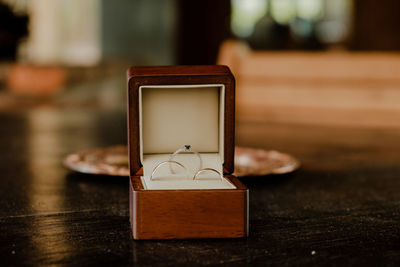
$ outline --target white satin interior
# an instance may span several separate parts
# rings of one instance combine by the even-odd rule
[[[166,190],[189,189],[235,189],[236,187],[224,178],[223,180],[219,179],[198,180],[178,179],[173,180],[173,181],[169,179],[165,180],[159,180],[151,181],[149,176],[142,176],[141,178],[144,189],[149,190]]]
[[[143,86],[139,87],[140,131],[140,149],[143,172],[142,182],[145,188],[150,190],[171,189],[231,189],[236,187],[225,179],[220,179],[216,173],[209,171],[202,173],[197,181],[192,179],[199,168],[199,156],[192,153],[179,153],[172,159],[183,164],[187,169],[187,173],[177,165],[165,165],[157,169],[152,182],[150,176],[155,168],[159,163],[170,159],[170,155],[185,145],[191,145],[192,149],[199,153],[202,161],[202,167],[215,169],[222,173],[224,143],[224,105],[225,89],[223,85],[214,85],[184,85],[162,86]],[[172,167],[175,173],[170,172]]]

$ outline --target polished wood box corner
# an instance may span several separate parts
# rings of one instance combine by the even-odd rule
[[[208,190],[144,190],[141,181],[140,176],[130,176],[130,220],[134,239],[177,239],[212,238],[235,238],[246,237],[248,234],[248,199],[249,195],[248,188],[241,183],[236,177],[229,175],[225,177],[238,188],[234,189]]]

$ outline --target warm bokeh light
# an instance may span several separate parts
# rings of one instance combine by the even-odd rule
[[[298,0],[296,3],[297,12],[297,16],[300,18],[310,20],[315,20],[320,19],[323,15],[323,9],[324,1],[322,0]]]
[[[296,9],[295,2],[292,0],[270,0],[271,2],[271,15],[275,21],[281,24],[287,24],[295,17],[296,13]]]
[[[267,12],[268,2],[265,0],[232,0],[232,10],[231,27],[234,34],[238,36],[243,38],[248,37],[252,34],[254,27],[255,23]]]
[[[231,25],[233,34],[242,39],[250,39],[250,43],[253,42],[258,43],[260,42],[269,43],[273,42],[278,37],[273,35],[274,28],[280,27],[273,24],[279,24],[282,29],[287,27],[294,39],[300,42],[308,38],[314,38],[322,44],[329,45],[339,44],[346,40],[351,31],[352,4],[353,0],[256,0],[248,1],[232,0],[232,12]],[[260,48],[264,49],[275,48],[265,44]],[[263,37],[267,41],[262,41]]]

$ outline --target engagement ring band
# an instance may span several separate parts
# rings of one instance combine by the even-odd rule
[[[218,171],[218,170],[211,168],[205,168],[200,170],[193,176],[193,180],[196,180],[197,176],[201,173],[207,171],[211,171],[216,173],[220,176],[221,180],[225,180],[224,179],[221,173],[221,172]]]
[[[182,164],[181,163],[176,161],[168,160],[169,161],[164,161],[160,163],[154,168],[150,177],[150,180],[153,181],[154,179],[153,177],[157,170],[157,169],[163,165],[167,164],[171,164],[172,163],[177,165],[181,167],[186,171],[186,175],[188,176],[188,171],[186,167]]]

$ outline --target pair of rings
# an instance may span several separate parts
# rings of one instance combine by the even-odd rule
[[[170,170],[171,173],[175,173],[172,168],[171,164],[174,164],[179,166],[185,170],[188,177],[188,169],[181,163],[177,161],[174,161],[173,158],[178,154],[182,152],[190,152],[196,154],[198,157],[200,162],[199,164],[199,168],[193,177],[192,180],[196,180],[199,174],[204,173],[202,172],[210,171],[218,174],[223,181],[223,177],[222,173],[215,169],[211,168],[202,168],[202,161],[199,153],[195,151],[192,150],[190,145],[185,145],[185,146],[181,148],[176,151],[170,156],[169,160],[161,162],[154,168],[150,177],[150,180],[154,180],[154,175],[159,167],[163,166],[164,165],[169,164]]]

